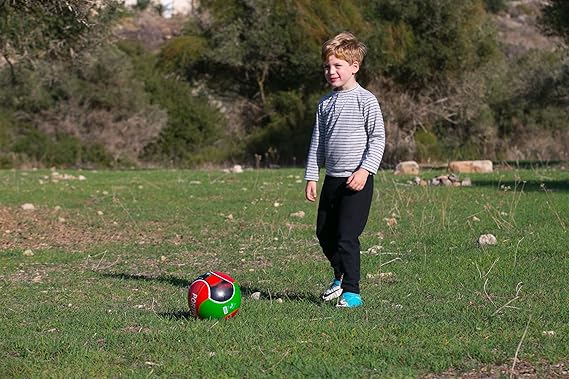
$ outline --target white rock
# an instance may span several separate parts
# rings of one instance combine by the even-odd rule
[[[384,222],[385,220],[388,226],[393,226],[397,225],[397,219],[393,217],[389,218],[384,218]]]
[[[463,181],[462,179],[461,186],[469,187],[472,186],[472,182],[470,178],[465,178]]]
[[[420,168],[419,167],[418,163],[414,161],[404,161],[397,164],[394,174],[397,175],[419,175]]]
[[[305,212],[301,210],[302,211],[295,212],[290,214],[291,217],[304,218],[305,216]]]
[[[255,292],[250,295],[250,298],[254,300],[259,300],[261,296],[261,293],[259,292]]]
[[[448,186],[452,185],[452,181],[446,176],[439,176],[441,177],[437,177],[438,182],[442,185],[444,186]]]
[[[26,204],[22,204],[21,207],[24,210],[35,210],[35,206],[33,204],[29,203],[24,203]]]
[[[488,173],[493,172],[493,165],[492,161],[488,160],[474,160],[472,161],[456,161],[450,162],[448,168],[450,172],[457,173]]]
[[[483,246],[495,245],[497,244],[497,240],[495,236],[492,234],[482,234],[478,239],[478,245],[482,247]]]
[[[232,169],[231,170],[232,173],[243,173],[243,169],[241,165],[234,165]]]
[[[23,255],[29,257],[34,256],[34,254],[32,250],[30,249],[26,249],[23,253]]]

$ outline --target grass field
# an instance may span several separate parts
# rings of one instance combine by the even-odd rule
[[[376,193],[368,226],[362,237],[362,308],[345,311],[317,299],[332,275],[314,236],[316,205],[305,201],[301,169],[261,170],[232,174],[214,171],[58,171],[0,171],[0,377],[251,377],[454,377],[489,373],[493,377],[566,377],[569,364],[569,171],[542,168],[471,175],[473,187],[422,187],[409,184],[412,178],[381,172],[375,179]],[[237,279],[245,297],[239,314],[229,321],[195,320],[188,314],[187,287],[193,278],[209,270],[225,271]],[[487,232],[497,236],[496,246],[478,247],[476,239]],[[437,171],[421,173],[427,179],[438,175]],[[250,299],[253,292],[261,292],[261,300]],[[34,210],[24,210],[22,204],[33,204]]]

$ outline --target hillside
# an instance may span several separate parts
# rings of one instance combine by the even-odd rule
[[[355,1],[315,3],[309,0],[254,2],[226,0],[206,3],[190,17],[163,18],[153,9],[121,13],[99,33],[80,55],[73,50],[66,56],[46,56],[40,49],[15,70],[3,69],[4,90],[0,91],[0,165],[9,166],[32,162],[42,165],[161,165],[254,164],[302,165],[314,120],[313,107],[328,88],[319,71],[318,48],[322,40],[340,28],[365,36],[369,51],[358,81],[376,95],[381,104],[388,139],[382,164],[389,166],[406,159],[434,163],[457,159],[534,160],[568,159],[569,132],[566,121],[568,98],[567,57],[559,39],[544,35],[538,23],[544,0],[464,0],[458,1],[416,0],[400,3],[391,0]],[[108,43],[109,30],[120,44]],[[14,55],[12,63],[22,56]]]
[[[511,1],[507,3],[507,10],[501,12],[493,17],[495,26],[498,32],[498,37],[505,51],[508,56],[515,56],[525,53],[529,50],[533,49],[554,50],[558,45],[561,42],[559,38],[547,36],[539,29],[537,22],[541,7],[547,2],[543,0],[522,0],[520,1]]]
[[[544,0],[521,0],[517,1],[508,1],[506,5],[507,9],[492,16],[499,40],[508,56],[514,56],[522,54],[532,49],[549,50],[554,50],[561,41],[559,38],[547,36],[539,29],[537,21],[541,7],[548,2]],[[185,17],[179,16],[169,19],[163,18],[155,10],[150,9],[136,13],[131,17],[126,18],[115,30],[115,34],[118,38],[138,42],[150,51],[156,51],[171,38],[180,34],[186,21]]]

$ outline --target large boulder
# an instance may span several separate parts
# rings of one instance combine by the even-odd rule
[[[420,170],[418,163],[414,161],[404,161],[397,164],[394,174],[397,175],[418,175]]]
[[[493,165],[492,161],[488,160],[473,160],[471,161],[454,161],[450,162],[448,168],[450,172],[457,173],[488,173],[493,172]]]

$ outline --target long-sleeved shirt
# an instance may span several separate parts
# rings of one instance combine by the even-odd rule
[[[327,175],[335,177],[348,177],[358,169],[363,168],[372,174],[376,174],[382,159],[385,146],[385,132],[381,110],[376,97],[358,84],[354,89],[342,91],[334,91],[322,98],[319,103],[316,115],[313,133],[306,163],[304,179],[316,181],[319,179],[319,169],[325,167]]]

